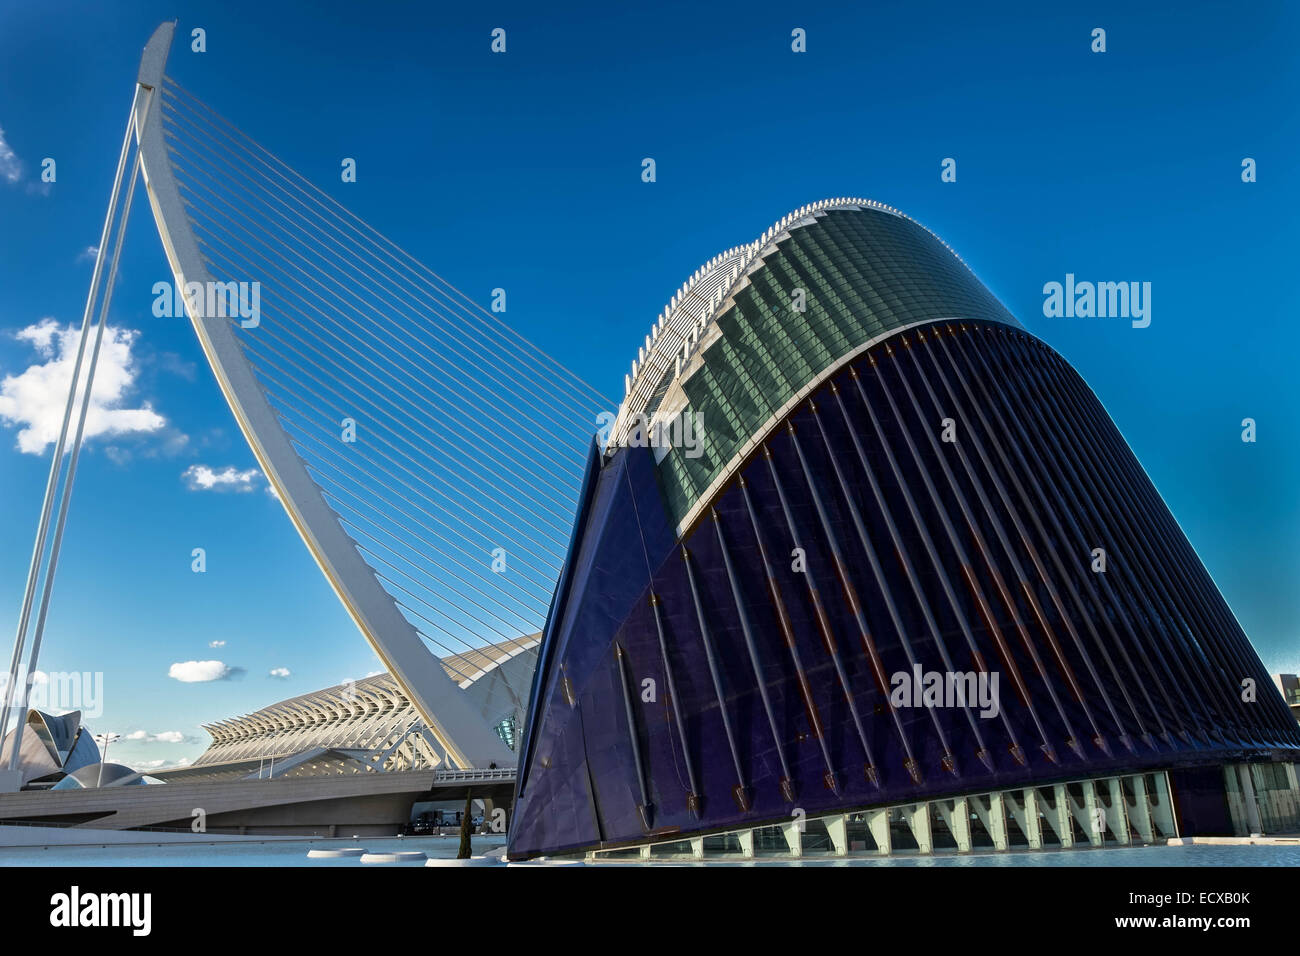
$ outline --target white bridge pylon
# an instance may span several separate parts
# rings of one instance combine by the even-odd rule
[[[263,366],[249,359],[271,338],[250,340],[259,330],[238,328],[239,317],[205,315],[201,297],[185,296],[186,311],[217,381],[253,453],[304,542],[363,635],[407,695],[451,761],[464,769],[514,765],[514,758],[490,724],[494,716],[479,713],[425,644],[431,634],[472,634],[489,643],[509,627],[516,634],[538,631],[546,613],[547,576],[563,556],[564,536],[537,546],[549,563],[540,564],[534,591],[523,591],[514,579],[465,569],[475,553],[460,539],[434,528],[415,545],[410,530],[417,513],[445,528],[458,521],[474,534],[473,519],[462,520],[454,509],[436,508],[420,496],[424,461],[393,464],[378,451],[367,451],[395,489],[386,500],[400,503],[400,516],[379,502],[375,474],[365,474],[365,481],[332,485],[322,478],[335,473],[316,459],[305,460],[297,448],[307,447],[299,433],[286,430],[286,409],[293,405],[272,394]],[[137,97],[135,122],[144,184],[177,289],[212,288],[212,282],[230,282],[233,266],[212,275],[219,255],[250,255],[248,238],[232,242],[233,251],[224,252],[210,233],[202,232],[188,179],[207,157],[176,158],[176,129],[164,130],[164,109],[170,109],[168,123],[181,123],[176,104],[162,94],[176,95],[164,71],[176,24],[159,26],[143,52],[137,87],[157,94]],[[313,394],[333,388],[359,400],[392,401],[392,395],[354,396],[346,373],[302,371],[300,358],[284,358],[280,367],[296,369],[289,377]],[[281,282],[284,318],[269,325],[281,335],[290,326],[295,295],[304,300],[302,308],[347,309],[341,285],[322,296],[318,308],[296,278]],[[346,529],[338,505],[349,493],[357,496],[358,514],[379,514],[362,545],[350,515]],[[297,269],[292,243],[278,251],[272,225],[266,227],[270,269]],[[585,396],[573,423],[579,434],[593,432],[596,401]],[[502,596],[511,586],[526,596],[508,625]],[[430,462],[458,461],[441,450],[446,439],[440,433],[430,440]],[[573,510],[577,482],[561,490],[556,511]],[[421,430],[394,424],[388,433],[394,446]],[[320,345],[307,331],[305,344],[276,355],[297,356]],[[362,556],[363,547],[369,555],[383,554],[385,575]],[[320,420],[338,412],[331,399],[321,398]],[[505,494],[499,507],[517,507],[529,497]],[[461,595],[470,595],[448,612],[440,602]],[[419,630],[402,609],[431,625]],[[222,185],[230,181],[229,173],[207,173]],[[476,623],[493,628],[493,635],[476,631]],[[428,564],[410,557],[434,553]],[[347,256],[340,256],[341,268],[353,268]],[[402,403],[414,407],[417,400],[403,396]],[[365,314],[367,304],[358,303],[353,310]],[[592,409],[591,421],[584,421],[587,405]],[[254,188],[236,182],[231,190]],[[379,388],[400,389],[380,381]],[[439,406],[430,415],[445,414]]]

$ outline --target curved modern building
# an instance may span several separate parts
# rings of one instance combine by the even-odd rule
[[[1027,332],[942,241],[899,211],[865,199],[839,199],[798,209],[751,243],[713,258],[675,296],[638,353],[608,446],[592,450],[575,533],[546,626],[533,687],[510,834],[511,856],[673,844],[754,852],[755,833],[776,832],[794,854],[814,838],[836,852],[944,845],[1075,845],[1248,829],[1295,821],[1300,730],[1200,560],[1095,395],[1059,354]]]
[[[81,711],[72,711],[55,716],[32,708],[27,711],[25,733],[19,746],[18,765],[21,786],[25,788],[42,789],[48,788],[73,773],[88,766],[97,765],[101,759],[100,750],[91,731],[81,723]],[[7,764],[18,735],[15,729],[7,734],[0,750],[0,761]]]
[[[213,742],[193,764],[153,772],[158,779],[182,783],[345,775],[384,771],[448,768],[448,753],[440,749],[414,702],[392,674],[382,673],[287,699],[248,714],[203,725]],[[517,734],[523,723],[528,683],[534,671],[539,635],[534,634],[441,658],[445,672],[465,694],[484,724],[493,727],[509,751],[517,750]]]
[[[128,786],[143,786],[147,784],[143,774],[119,763],[98,762],[83,767],[65,776],[50,789],[57,790],[89,789]]]

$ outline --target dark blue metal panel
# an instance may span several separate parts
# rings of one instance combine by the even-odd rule
[[[790,413],[715,496],[703,519],[678,542],[662,502],[650,450],[624,448],[603,464],[593,456],[579,525],[546,630],[533,697],[509,842],[512,857],[783,822],[797,809],[810,814],[1139,770],[1204,766],[1246,758],[1300,760],[1300,731],[1281,702],[1235,703],[1237,682],[1252,676],[1267,696],[1270,679],[1175,524],[1092,394],[1060,358],[1029,335],[991,322],[928,325],[901,362],[877,346],[840,370]],[[1000,717],[971,721],[962,707],[890,707],[889,682],[915,663],[925,671],[985,667],[1000,675]],[[961,395],[980,404],[959,414],[965,440],[959,455],[926,437],[941,403]],[[1110,540],[1121,553],[1105,581],[1090,572],[1088,542]],[[1014,667],[1024,682],[1018,693],[1006,673]]]

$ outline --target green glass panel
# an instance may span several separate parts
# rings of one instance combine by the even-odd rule
[[[720,336],[702,354],[702,365],[682,383],[689,405],[701,426],[701,454],[692,459],[683,448],[671,448],[659,466],[661,488],[669,512],[679,523],[743,447],[788,401],[843,357],[886,332],[924,321],[952,318],[982,319],[1018,325],[1004,307],[942,243],[913,221],[873,209],[840,209],[796,229],[767,254],[733,298],[733,306],[714,319]],[[795,289],[804,289],[804,310],[794,308]]]

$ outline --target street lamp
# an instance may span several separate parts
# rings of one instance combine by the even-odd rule
[[[273,779],[274,771],[274,762],[275,758],[274,745],[275,741],[279,734],[278,730],[273,729],[267,732],[268,747],[270,750],[270,765],[267,780]]]
[[[102,748],[97,784],[97,788],[102,787],[102,778],[104,767],[106,761],[109,745],[113,742],[121,738],[121,734],[111,733],[97,734],[94,738],[97,743],[101,744]]]

